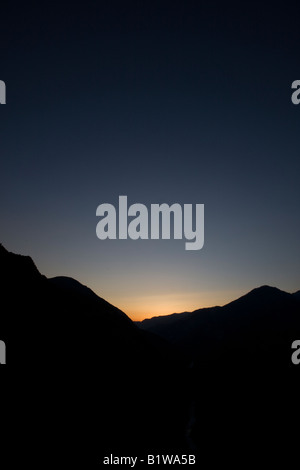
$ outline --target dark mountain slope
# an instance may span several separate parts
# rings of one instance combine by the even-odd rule
[[[300,290],[298,290],[298,291],[292,294],[299,302],[300,300]]]
[[[118,309],[97,296],[89,289],[71,278],[55,278],[50,280],[41,275],[30,258],[9,253],[0,245],[0,338],[6,341],[8,365],[1,370],[11,375],[6,383],[7,393],[3,400],[8,417],[6,423],[2,412],[2,427],[6,430],[1,449],[1,464],[3,468],[18,467],[28,462],[32,468],[41,468],[46,462],[54,467],[99,469],[104,456],[123,455],[171,454],[199,452],[198,462],[230,464],[235,460],[240,468],[244,459],[269,463],[273,456],[270,452],[276,449],[276,463],[281,452],[285,460],[292,447],[296,449],[296,432],[290,430],[290,418],[295,408],[299,389],[280,378],[280,385],[286,387],[285,393],[267,379],[262,381],[260,374],[249,374],[249,365],[257,363],[250,354],[246,362],[236,360],[236,356],[244,359],[247,351],[251,353],[253,337],[259,347],[267,347],[269,363],[274,360],[273,351],[268,349],[272,341],[282,341],[282,333],[289,343],[291,327],[296,340],[299,311],[297,298],[270,288],[259,289],[228,305],[162,318],[160,334],[182,348],[193,361],[193,368],[184,368],[164,339],[160,339],[151,332],[140,330]],[[280,446],[289,429],[288,450]],[[230,375],[227,368],[228,362],[235,365],[235,373]],[[9,467],[3,465],[5,448],[9,459]],[[272,439],[272,447],[265,444],[265,435]],[[270,317],[274,320],[274,331],[269,329]],[[286,418],[282,428],[277,417]],[[240,371],[249,375],[242,381]],[[242,451],[242,462],[235,449]],[[11,452],[7,440],[14,444]],[[157,328],[161,321],[155,319]]]
[[[66,459],[66,465],[71,455],[85,463],[90,460],[95,464],[103,453],[120,452],[123,448],[128,453],[142,452],[144,448],[162,450],[168,446],[176,448],[184,443],[185,406],[178,406],[176,397],[172,395],[172,379],[176,370],[184,376],[181,362],[177,360],[173,350],[164,340],[148,332],[141,331],[124,313],[73,279],[63,277],[48,279],[39,273],[31,258],[10,253],[0,246],[0,339],[5,341],[7,348],[7,366],[19,380],[23,379],[27,386],[22,388],[22,400],[15,401],[13,413],[17,413],[24,423],[28,422],[35,423],[30,432],[24,429],[23,440],[25,435],[48,456],[62,454]],[[26,446],[25,453],[29,451],[30,446]],[[185,396],[184,387],[180,393]],[[20,383],[15,389],[20,390]]]
[[[295,460],[297,453],[290,449],[296,449],[297,432],[294,424],[300,419],[297,407],[298,383],[300,368],[291,363],[291,343],[300,336],[300,303],[296,296],[268,286],[263,286],[224,306],[197,310],[193,312],[153,318],[142,322],[141,327],[158,334],[179,346],[190,359],[190,416],[188,430],[189,439],[194,449],[199,450],[200,462],[203,455],[208,457],[210,465],[217,466],[227,461],[235,468],[239,468],[239,456],[246,457],[251,467],[258,460],[266,464],[270,461],[284,463],[286,459]]]
[[[238,299],[222,307],[200,309],[193,312],[154,318],[141,322],[139,326],[144,329],[160,335],[187,351],[191,358],[205,365],[236,366],[242,364],[258,368],[266,368],[282,366],[290,366],[291,345],[294,339],[300,336],[300,304],[295,295],[290,294],[268,286],[263,286],[252,291]]]
[[[139,330],[129,318],[120,310],[99,297],[88,288],[71,278],[63,277],[48,279],[40,274],[30,257],[10,253],[1,245],[0,250],[0,279],[2,308],[0,318],[2,339],[6,341],[10,362],[19,364],[25,350],[30,356],[30,364],[41,363],[45,364],[72,363],[76,356],[76,364],[82,363],[86,367],[89,362],[111,367],[130,360],[139,358],[144,362],[154,363],[155,359],[163,362],[168,355],[168,349],[163,341]]]

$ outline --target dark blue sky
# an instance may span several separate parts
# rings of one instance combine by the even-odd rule
[[[287,2],[269,7],[260,3],[196,2],[74,2],[30,3],[10,10],[2,7],[0,79],[7,85],[7,104],[0,107],[0,230],[2,243],[10,250],[31,255],[46,276],[69,275],[81,281],[134,318],[222,304],[261,284],[271,284],[288,291],[298,290],[300,285],[299,264],[300,223],[299,218],[299,142],[300,108],[291,103],[291,82],[300,78],[299,61],[300,32],[298,21],[300,8]],[[184,251],[184,241],[100,240],[96,237],[96,207],[103,202],[117,204],[119,195],[127,195],[130,203],[205,203],[205,245],[201,251]]]

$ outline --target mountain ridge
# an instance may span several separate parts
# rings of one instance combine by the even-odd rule
[[[158,335],[179,347],[191,358],[206,366],[225,363],[237,366],[239,362],[246,362],[256,367],[268,367],[268,363],[270,352],[275,356],[274,365],[279,364],[290,367],[290,350],[293,340],[300,336],[300,302],[298,296],[270,286],[261,286],[252,290],[239,298],[222,306],[204,308],[180,314],[173,314],[144,320],[136,325],[140,328]]]
[[[299,303],[297,296],[269,287],[257,290],[225,306],[202,309],[172,316],[173,324],[166,317],[159,332],[142,330],[121,311],[96,295],[92,290],[71,278],[61,276],[49,279],[39,272],[31,258],[10,253],[0,246],[0,333],[7,346],[7,363],[16,378],[11,390],[18,395],[9,411],[15,410],[14,423],[21,419],[23,424],[21,439],[28,453],[33,441],[43,455],[54,455],[61,462],[62,453],[68,467],[70,455],[85,464],[81,468],[96,468],[85,463],[91,461],[98,464],[100,453],[120,455],[179,453],[201,452],[212,443],[207,453],[210,457],[216,448],[216,431],[219,435],[218,446],[224,443],[224,436],[229,434],[228,444],[223,447],[232,449],[232,443],[245,444],[242,429],[251,431],[249,435],[249,450],[253,450],[252,428],[256,428],[256,437],[262,428],[261,439],[265,439],[265,429],[275,410],[269,403],[272,396],[276,407],[282,395],[275,396],[267,373],[273,366],[276,378],[291,367],[291,341],[300,338]],[[280,430],[276,423],[267,428],[274,438]],[[289,401],[292,390],[296,396],[297,389],[292,387],[288,392]],[[254,382],[255,393],[248,387]],[[263,309],[258,298],[264,299]],[[270,325],[270,319],[275,319],[274,326]],[[283,416],[291,416],[284,409]],[[243,316],[239,313],[244,303]],[[238,405],[241,398],[244,406]]]
[[[207,310],[214,309],[222,308],[241,300],[248,296],[260,291],[266,291],[280,292],[286,294],[300,297],[300,290],[290,294],[276,287],[271,286],[267,285],[262,285],[252,289],[248,292],[233,300],[227,303],[222,306],[216,305],[209,307],[203,307],[190,311],[179,312],[175,312],[170,314],[158,315],[138,321],[135,321],[136,324],[141,325],[142,323],[146,323],[157,319],[161,319],[161,320],[173,317],[175,319],[176,317],[193,314],[193,313]]]
[[[145,451],[150,448],[163,450],[167,447],[184,445],[184,422],[186,414],[184,400],[180,408],[172,394],[172,378],[176,372],[184,375],[184,369],[172,346],[160,337],[141,330],[120,310],[95,294],[91,289],[68,277],[47,278],[39,272],[31,258],[9,252],[0,245],[0,339],[6,343],[7,359],[6,371],[16,378],[11,387],[11,393],[16,393],[16,399],[9,411],[15,410],[14,422],[19,422],[21,416],[24,427],[22,442],[28,442],[23,436],[33,436],[28,443],[25,454],[34,442],[44,456],[65,456],[69,464],[70,456],[76,455],[76,461],[84,462],[83,468],[92,468],[85,463],[92,460],[95,466],[101,452],[113,453]],[[164,390],[165,397],[155,395],[159,386]],[[185,396],[185,390],[182,385],[181,395]],[[130,434],[127,430],[130,422]],[[174,411],[176,405],[176,417]]]
[[[31,364],[72,363],[71,358],[76,350],[81,349],[78,361],[88,367],[98,363],[110,367],[121,367],[126,363],[129,368],[134,361],[134,368],[140,362],[158,367],[160,359],[169,363],[172,355],[161,338],[140,330],[125,313],[96,294],[91,289],[72,278],[65,276],[59,276],[49,279],[39,272],[31,257],[10,252],[0,245],[0,272],[1,304],[6,307],[1,309],[0,320],[1,339],[7,343],[11,363],[21,364],[22,351],[27,350],[31,358]]]

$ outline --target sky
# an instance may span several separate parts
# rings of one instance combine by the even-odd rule
[[[0,42],[0,79],[6,83],[6,105],[0,105],[0,242],[11,251],[32,256],[40,271],[48,277],[64,275],[77,279],[136,320],[159,315],[224,304],[261,285],[268,284],[290,292],[300,290],[299,151],[300,107],[291,102],[291,83],[300,78],[299,61],[300,31],[298,21],[300,6],[287,2],[270,6],[261,2],[241,2],[163,1],[143,2],[28,2],[1,7]],[[103,203],[118,205],[119,195],[127,195],[129,204],[205,204],[205,243],[200,251],[185,251],[183,240],[99,240],[96,235],[96,208]]]

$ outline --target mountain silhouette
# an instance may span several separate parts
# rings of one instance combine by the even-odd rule
[[[23,356],[25,350],[30,356],[30,364],[41,363],[71,363],[76,350],[77,364],[100,363],[103,367],[107,364],[111,367],[135,358],[140,358],[144,363],[151,362],[158,356],[161,363],[167,355],[165,342],[147,333],[141,332],[125,313],[98,296],[91,290],[77,281],[67,277],[57,277],[48,279],[40,273],[30,257],[10,253],[1,244],[0,249],[0,273],[2,308],[1,319],[1,335],[7,344],[11,363],[21,364],[18,352]]]
[[[254,465],[259,455],[260,463],[295,461],[296,453],[292,449],[296,448],[296,427],[291,422],[293,416],[298,423],[300,413],[296,410],[299,368],[291,362],[291,345],[294,340],[300,338],[300,305],[299,292],[290,294],[273,287],[261,286],[225,306],[199,309],[191,313],[187,312],[149,319],[139,323],[140,328],[157,334],[179,348],[190,364],[190,405],[188,435],[192,448],[198,450],[201,459],[203,455],[209,460],[211,466],[222,464],[225,460],[238,469],[243,464],[238,455],[247,459],[248,464]]]
[[[300,338],[299,319],[299,292],[291,294],[266,286],[255,289],[244,296],[222,307],[215,307],[150,319],[136,325],[120,310],[99,297],[87,287],[69,277],[47,278],[40,273],[30,257],[10,253],[0,244],[0,339],[5,341],[7,348],[7,367],[12,377],[2,399],[8,411],[7,426],[2,415],[2,426],[8,431],[11,422],[15,426],[11,438],[18,452],[9,452],[6,441],[2,441],[1,464],[6,450],[11,466],[21,454],[23,463],[28,460],[33,468],[39,468],[46,462],[67,467],[98,468],[105,455],[139,455],[142,459],[148,454],[197,454],[198,462],[209,461],[211,465],[229,463],[240,468],[245,458],[254,465],[259,461],[268,465],[274,456],[276,462],[297,446],[297,434],[290,424],[290,417],[295,415],[298,389],[283,372],[291,370],[291,342]],[[283,447],[282,440],[288,435],[289,449]],[[242,461],[238,456],[237,447],[243,455]],[[268,373],[271,369],[276,373],[272,378]],[[271,441],[271,446],[266,443],[266,435]]]
[[[177,397],[172,395],[172,378],[176,372],[184,376],[184,364],[172,346],[158,336],[141,330],[120,310],[95,294],[92,290],[70,277],[57,277],[48,279],[40,273],[30,257],[11,253],[0,244],[0,284],[1,290],[0,339],[6,342],[7,356],[7,368],[14,370],[17,377],[14,389],[19,390],[18,380],[22,380],[28,385],[21,390],[22,400],[15,401],[14,412],[23,423],[34,423],[32,433],[23,428],[24,456],[30,447],[25,436],[34,441],[45,455],[52,455],[69,465],[70,457],[76,453],[76,461],[89,468],[88,462],[95,464],[103,453],[108,454],[124,451],[135,453],[144,449],[161,450],[167,447],[178,448],[184,444],[184,424],[186,417],[185,406],[178,406]],[[55,449],[49,449],[54,438],[56,443]],[[25,401],[26,407],[18,405]],[[182,397],[186,393],[183,386]]]
[[[253,290],[240,298],[222,307],[203,308],[190,313],[187,312],[144,320],[137,325],[142,329],[159,335],[175,345],[179,346],[194,361],[203,366],[209,366],[233,367],[243,364],[248,367],[267,369],[282,367],[292,367],[291,358],[291,343],[300,336],[300,302],[299,293],[290,294],[270,286],[263,286]]]

